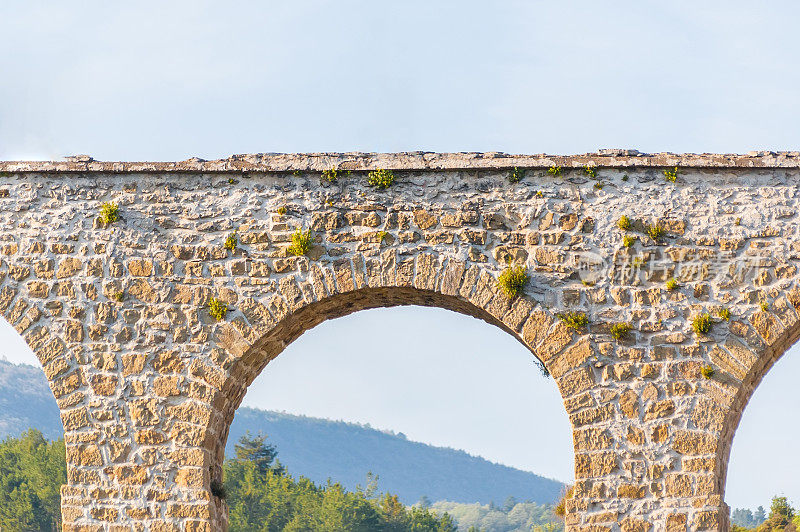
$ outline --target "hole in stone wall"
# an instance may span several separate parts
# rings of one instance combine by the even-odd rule
[[[800,417],[800,395],[796,381],[800,375],[800,342],[788,350],[767,373],[746,406],[733,440],[727,476],[726,501],[731,508],[732,522],[741,526],[756,526],[770,513],[770,506],[773,496],[786,497],[796,511],[800,512]],[[763,515],[757,515],[759,505],[763,510]]]
[[[324,322],[306,332],[269,363],[249,389],[231,425],[225,456],[235,456],[234,445],[246,431],[265,434],[278,451],[278,458],[292,476],[305,476],[320,484],[329,478],[351,490],[366,485],[368,471],[378,475],[378,490],[397,494],[403,504],[411,505],[423,498],[432,502],[446,500],[504,507],[510,495],[520,502],[552,503],[560,496],[563,486],[533,475],[570,483],[573,477],[573,445],[569,421],[554,379],[542,377],[531,353],[508,333],[481,320],[439,308],[410,306],[367,310]]]

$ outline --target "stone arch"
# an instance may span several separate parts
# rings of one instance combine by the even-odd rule
[[[68,342],[70,334],[76,337],[82,334],[69,327],[56,329],[40,322],[47,310],[40,307],[36,299],[28,298],[21,294],[12,286],[7,285],[0,289],[0,314],[15,329],[35,355],[44,373],[49,386],[60,409],[78,405],[84,401],[81,394],[71,396],[71,394],[86,384],[81,366],[76,357],[76,352],[70,346]],[[29,285],[27,291],[32,290]]]
[[[108,387],[110,378],[116,382],[116,377],[104,377],[87,382],[84,366],[79,359],[81,353],[80,344],[84,338],[84,328],[77,314],[71,316],[71,320],[54,327],[47,318],[63,305],[62,301],[46,298],[49,288],[41,278],[48,279],[48,273],[53,273],[53,261],[39,261],[37,274],[40,278],[23,284],[30,272],[10,272],[5,268],[3,277],[10,275],[15,283],[5,283],[0,290],[0,312],[5,320],[14,327],[37,358],[59,410],[66,452],[67,485],[61,486],[62,517],[65,531],[69,529],[69,522],[76,514],[69,511],[68,504],[73,503],[80,506],[85,500],[83,491],[69,485],[95,481],[77,466],[100,463],[101,459],[98,446],[86,443],[85,436],[71,432],[87,428],[90,423],[86,408],[86,393],[81,390],[90,384],[93,389]],[[116,355],[96,352],[90,359],[98,369],[116,370]],[[36,244],[27,253],[37,252]]]
[[[743,414],[759,384],[776,363],[800,337],[800,288],[795,287],[778,292],[780,296],[772,302],[769,308],[754,310],[749,318],[733,321],[731,333],[723,344],[716,346],[710,357],[723,371],[727,381],[733,384],[730,390],[729,401],[725,413],[715,458],[715,474],[720,486],[720,494],[724,496],[727,483],[728,466],[734,438]]]
[[[304,332],[325,321],[368,309],[408,305],[437,307],[480,319],[507,332],[528,348],[541,365],[554,377],[565,402],[594,385],[594,374],[583,364],[588,361],[590,350],[580,334],[565,325],[548,311],[527,297],[508,298],[497,286],[495,277],[488,269],[427,253],[419,253],[406,264],[407,278],[389,280],[387,272],[402,272],[393,253],[384,253],[378,262],[358,257],[351,261],[343,261],[326,271],[326,267],[312,264],[306,278],[292,277],[284,278],[279,292],[271,296],[268,306],[254,300],[240,300],[235,306],[236,311],[229,324],[220,327],[218,339],[226,354],[218,368],[195,368],[198,375],[208,375],[218,371],[220,394],[215,399],[202,438],[210,459],[208,483],[221,479],[221,467],[230,424],[249,386],[271,361]]]

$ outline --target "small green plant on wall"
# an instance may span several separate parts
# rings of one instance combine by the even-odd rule
[[[282,216],[286,214],[287,212],[287,208],[286,206],[282,206],[278,208],[276,212],[280,215]]]
[[[674,183],[677,181],[678,173],[678,168],[677,166],[673,168],[675,169],[665,169],[664,171],[664,175],[666,180],[671,182]]]
[[[226,237],[224,245],[225,248],[232,252],[236,250],[238,243],[238,238],[237,233],[235,230]]]
[[[526,269],[522,265],[513,267],[510,266],[503,271],[498,278],[497,282],[500,289],[510,298],[515,298],[520,295],[529,281],[529,276]]]
[[[679,282],[675,279],[674,278],[670,278],[670,279],[666,281],[666,286],[667,290],[672,291],[673,291],[677,290],[680,286]]]
[[[700,371],[703,378],[707,379],[711,379],[715,375],[715,371],[713,367],[713,366],[707,364],[702,366]]]
[[[619,229],[623,231],[629,231],[633,228],[633,223],[631,219],[626,215],[622,215],[619,219],[617,224]]]
[[[613,338],[617,340],[621,340],[627,338],[632,328],[632,326],[628,323],[622,322],[624,323],[616,323],[610,326],[610,332]]]
[[[394,174],[391,170],[379,169],[368,173],[368,184],[379,189],[388,189],[394,182],[395,178]]]
[[[122,291],[115,291],[113,295],[113,299],[118,302],[122,302],[124,299],[124,292]]]
[[[767,301],[763,301],[760,303],[760,307],[762,311],[767,312],[769,309],[769,304]]]
[[[694,331],[698,334],[707,334],[711,332],[713,323],[709,314],[708,313],[704,313],[698,315],[693,318],[692,323],[692,327]]]
[[[717,312],[718,316],[722,319],[726,321],[730,321],[731,316],[731,312],[729,308],[725,307],[720,307]]]
[[[647,233],[654,241],[658,242],[664,237],[665,233],[664,228],[657,224],[652,224],[654,225],[649,225],[647,229]]]
[[[596,166],[592,165],[585,165],[583,168],[584,173],[590,177],[593,178],[597,177],[596,176]]]
[[[340,171],[336,168],[330,168],[322,172],[322,179],[329,183],[333,183],[337,182],[339,178],[350,175],[352,173],[349,171]]]
[[[115,203],[110,202],[106,202],[101,205],[99,220],[102,224],[109,225],[119,220],[119,206]]]
[[[333,183],[337,181],[338,177],[338,170],[335,168],[329,168],[331,169],[324,170],[322,174],[322,179],[329,183]]]
[[[508,180],[512,183],[517,183],[521,181],[524,177],[527,170],[515,167],[509,172]]]
[[[578,330],[584,327],[588,324],[588,318],[584,312],[568,311],[570,312],[561,313],[556,316],[569,327]]]
[[[554,177],[558,177],[562,175],[562,169],[560,166],[552,165],[547,171],[550,175]]]
[[[626,236],[623,236],[623,243],[624,247],[629,248],[633,246],[637,240],[636,237],[628,235],[624,235]]]
[[[301,228],[298,228],[292,235],[292,243],[287,250],[291,255],[301,256],[307,254],[311,247],[312,236],[310,229],[304,232]]]
[[[211,297],[208,302],[208,310],[211,317],[217,321],[221,321],[224,320],[227,314],[228,310],[227,304],[220,300],[214,297]]]

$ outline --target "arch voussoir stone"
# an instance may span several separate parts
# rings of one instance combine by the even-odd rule
[[[61,491],[64,531],[224,531],[228,511],[217,490],[230,423],[251,382],[295,339],[321,322],[365,309],[403,305],[437,306],[483,320],[515,336],[555,380],[572,427],[575,456],[574,490],[566,502],[568,531],[727,530],[729,517],[724,495],[730,445],[744,407],[765,373],[800,335],[797,261],[800,256],[800,155],[764,152],[746,156],[645,154],[613,151],[569,157],[484,154],[335,154],[238,156],[227,160],[168,163],[104,163],[85,159],[60,162],[0,162],[0,311],[36,352],[61,410],[67,451],[68,483]],[[523,266],[531,278],[520,296],[511,298],[498,286],[498,275],[511,264]],[[363,174],[378,167],[394,169],[397,183],[387,191],[368,187]],[[292,233],[297,229],[311,230],[311,247],[303,257],[291,254]],[[334,185],[321,180],[319,174],[334,165],[354,172]],[[121,219],[105,224],[97,218],[103,202],[117,203]],[[583,312],[589,323],[575,329],[558,315]],[[229,310],[219,322],[208,312],[213,297]],[[515,184],[507,180],[511,167],[526,168],[526,178]],[[678,182],[665,181],[662,169],[678,166]],[[561,177],[546,172],[552,165],[563,167]]]

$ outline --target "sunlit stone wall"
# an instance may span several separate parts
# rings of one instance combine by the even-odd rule
[[[438,306],[475,316],[501,327],[525,344],[557,382],[575,433],[575,491],[567,503],[568,530],[720,530],[728,527],[728,509],[723,500],[727,460],[734,429],[755,385],[797,336],[800,154],[753,153],[747,156],[644,154],[611,149],[602,153],[568,157],[489,154],[332,154],[239,156],[219,161],[190,160],[178,163],[105,163],[78,156],[62,162],[0,162],[0,308],[38,355],[61,409],[67,445],[68,483],[61,492],[65,531],[224,530],[227,518],[224,502],[216,496],[228,427],[248,385],[288,343],[321,321],[366,308],[407,304]],[[531,277],[521,296],[509,299],[497,285],[502,270],[521,264]],[[367,185],[369,171],[392,168],[396,181],[385,190]],[[289,251],[296,229],[311,230],[312,247],[302,256]],[[103,224],[98,217],[105,202],[119,206],[119,221]],[[219,322],[209,314],[212,297],[229,308]],[[693,330],[696,317],[708,317],[707,333]],[[321,174],[332,167],[340,170],[334,183]],[[632,222],[627,231],[618,226],[623,214]],[[571,313],[578,323],[572,328],[561,316]],[[235,233],[236,247],[224,244]]]

